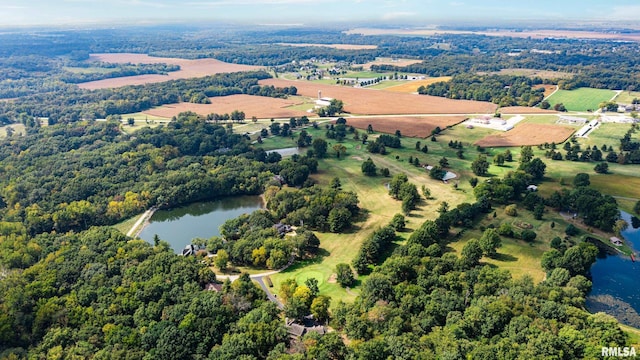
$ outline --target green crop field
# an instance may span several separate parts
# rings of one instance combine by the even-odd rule
[[[581,88],[574,90],[559,90],[548,99],[548,100],[552,107],[556,104],[561,103],[565,106],[568,111],[578,111],[597,110],[600,103],[611,100],[616,94],[616,92],[611,90],[596,89],[590,88]]]
[[[615,99],[616,102],[622,104],[631,104],[634,99],[640,99],[640,92],[634,92],[622,91]]]

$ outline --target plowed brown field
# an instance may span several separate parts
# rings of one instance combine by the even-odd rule
[[[474,143],[484,147],[506,147],[530,145],[536,145],[554,142],[558,144],[564,142],[575,130],[574,128],[556,125],[534,124],[526,123],[516,127],[512,130],[499,134],[490,135]]]
[[[343,100],[345,111],[355,114],[372,115],[436,114],[457,114],[494,113],[497,107],[494,103],[463,100],[453,100],[439,97],[401,93],[378,90],[319,84],[305,81],[290,81],[278,79],[266,79],[259,82],[263,85],[273,85],[277,87],[296,86],[298,94],[315,98],[321,90],[322,96]]]
[[[192,111],[202,115],[207,115],[213,113],[221,114],[230,113],[235,110],[244,111],[246,119],[251,119],[252,115],[258,118],[284,118],[314,115],[299,110],[287,109],[287,107],[297,104],[296,101],[289,99],[280,99],[267,97],[244,95],[232,95],[230,96],[210,98],[212,104],[203,104],[183,103],[167,105],[143,112],[150,115],[169,118],[186,111]]]
[[[172,80],[198,77],[202,77],[219,73],[226,73],[257,70],[262,67],[227,63],[214,59],[207,59],[189,60],[185,59],[153,57],[143,54],[119,53],[121,54],[92,54],[90,60],[112,63],[128,63],[137,64],[141,63],[148,64],[162,63],[178,65],[182,68],[178,71],[172,72],[166,75],[152,74],[124,77],[87,82],[78,85],[80,88],[93,90],[96,89],[120,87],[130,85],[138,85],[168,81]]]
[[[394,134],[396,130],[400,130],[403,136],[425,138],[431,135],[432,130],[439,126],[442,129],[448,126],[454,125],[463,121],[467,118],[463,116],[401,116],[397,117],[369,117],[347,118],[347,124],[359,129],[367,129],[370,123],[375,131]]]

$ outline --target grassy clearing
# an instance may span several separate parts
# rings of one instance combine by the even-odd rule
[[[519,278],[525,275],[530,275],[537,282],[543,281],[545,273],[540,264],[543,253],[550,249],[549,244],[554,237],[564,238],[564,230],[568,224],[560,215],[547,208],[543,220],[536,220],[528,210],[519,207],[517,218],[504,215],[504,206],[495,208],[496,218],[491,214],[483,218],[475,228],[465,232],[462,239],[449,245],[458,255],[466,243],[473,238],[479,239],[482,235],[481,227],[487,227],[491,224],[497,228],[503,223],[511,223],[514,229],[521,230],[516,224],[527,223],[533,226],[532,230],[538,234],[534,242],[528,243],[522,240],[502,237],[502,246],[498,250],[498,255],[493,258],[483,258],[483,262],[504,269],[509,270],[514,278]],[[551,222],[555,222],[555,227],[551,228]]]
[[[66,71],[76,74],[106,74],[114,72],[118,70],[117,68],[92,67],[64,67],[63,69]]]
[[[402,84],[406,83],[406,81],[394,80],[386,80],[374,85],[366,87],[369,89],[377,89],[379,90],[391,88]]]
[[[634,92],[622,91],[615,99],[616,103],[626,104],[631,104],[634,99],[640,99],[640,92]]]
[[[2,139],[7,138],[8,134],[8,131],[12,131],[12,136],[22,136],[26,135],[26,126],[20,123],[15,123],[17,124],[13,124],[0,127],[0,139]]]
[[[629,198],[640,199],[640,177],[629,176],[616,174],[607,174],[603,175],[599,174],[590,174],[591,185],[602,192],[614,196],[626,197]]]
[[[574,90],[559,90],[547,99],[552,106],[562,102],[568,111],[581,111],[594,110],[598,109],[600,103],[611,100],[615,96],[616,92],[611,90],[596,89],[590,88],[581,88]]]
[[[429,178],[425,170],[407,163],[408,156],[417,156],[423,161],[437,161],[436,157],[414,151],[416,139],[404,139],[403,142],[404,149],[391,149],[388,155],[382,156],[367,153],[359,141],[346,140],[342,143],[348,150],[344,157],[338,159],[329,151],[330,157],[320,162],[318,173],[311,177],[322,185],[328,185],[333,177],[341,178],[343,189],[356,192],[360,201],[360,206],[365,209],[366,219],[355,224],[355,230],[345,234],[317,233],[320,240],[323,253],[319,258],[295,265],[280,274],[271,276],[276,292],[281,282],[291,277],[296,278],[300,284],[308,277],[315,277],[319,280],[321,293],[332,296],[335,302],[340,299],[347,301],[353,300],[358,291],[358,286],[348,292],[337,284],[328,282],[338,263],[351,263],[363,240],[378,228],[388,223],[395,213],[401,213],[401,202],[391,198],[385,185],[391,179],[380,176],[368,177],[362,175],[361,164],[364,159],[370,156],[379,168],[386,167],[394,174],[400,172],[406,173],[410,180],[420,188],[423,184],[428,187],[434,195],[433,199],[423,200],[422,204],[407,217],[407,228],[413,230],[427,219],[432,219],[437,216],[436,209],[443,200],[453,206],[466,201],[472,201],[471,187],[466,183],[460,186],[458,191],[453,190],[452,183],[447,184]],[[289,138],[276,137],[265,140],[263,145],[267,148],[292,147],[295,143]],[[310,134],[315,137],[323,136],[324,130],[309,129]]]
[[[629,326],[623,324],[619,324],[620,328],[627,334],[628,338],[628,345],[637,347],[640,346],[640,329],[639,329]]]
[[[119,231],[124,234],[128,234],[126,233],[131,229],[138,219],[142,214],[138,214],[128,219],[126,219],[118,223],[111,226]]]

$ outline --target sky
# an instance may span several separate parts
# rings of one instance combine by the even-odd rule
[[[237,22],[259,24],[314,24],[346,22],[374,24],[380,22],[422,24],[426,25],[470,21],[487,24],[523,20],[544,20],[557,22],[582,20],[589,21],[631,21],[640,19],[640,2],[636,0],[539,0],[533,1],[511,0],[456,0],[450,1],[430,0],[132,0],[0,0],[0,26],[63,25],[106,23],[135,25],[149,23],[197,21]]]

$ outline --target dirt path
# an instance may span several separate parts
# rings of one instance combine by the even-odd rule
[[[141,226],[145,221],[148,221],[156,210],[156,208],[150,208],[141,215],[140,217],[127,233],[126,236],[132,237],[133,236],[137,236],[142,229]]]
[[[555,90],[548,96],[543,99],[543,100],[547,100],[548,99],[552,96],[559,90],[559,86],[556,86]]]

